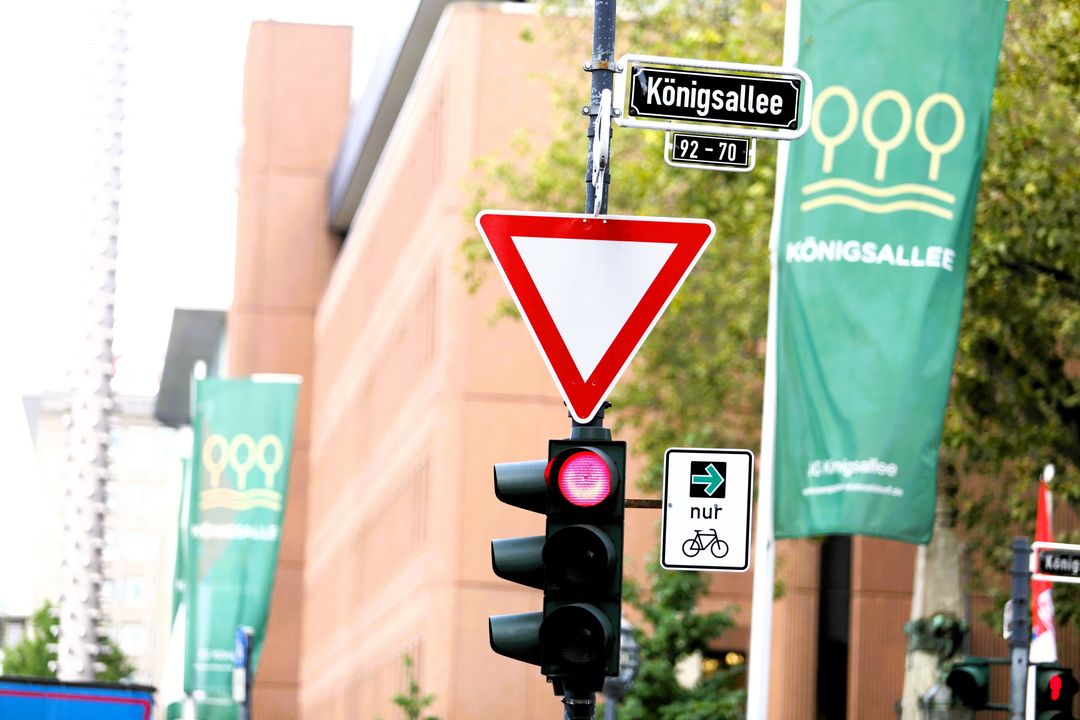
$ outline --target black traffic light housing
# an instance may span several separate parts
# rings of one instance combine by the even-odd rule
[[[1054,664],[1037,664],[1035,668],[1035,720],[1075,720],[1072,710],[1074,696],[1080,691],[1080,685],[1070,669]]]
[[[966,657],[949,667],[946,678],[946,685],[951,689],[953,696],[963,707],[971,709],[985,709],[989,701],[990,664],[985,658]]]
[[[545,570],[544,595],[544,620],[540,630],[542,654],[541,672],[551,678],[577,678],[596,691],[601,690],[604,676],[617,676],[621,625],[622,559],[624,524],[626,442],[594,440],[553,440],[549,442],[547,526],[543,555]],[[575,467],[584,460],[595,470],[607,473],[611,483],[605,496],[595,503],[589,494],[575,495],[572,482],[563,489],[561,474],[574,475]]]
[[[546,515],[545,535],[493,540],[491,544],[492,567],[497,576],[544,591],[543,611],[489,617],[489,638],[492,649],[505,656],[541,666],[541,672],[552,681],[556,691],[595,692],[601,690],[604,677],[617,675],[621,618],[622,562],[626,443],[593,437],[549,442],[548,460],[497,464],[494,469],[495,491],[499,501]]]

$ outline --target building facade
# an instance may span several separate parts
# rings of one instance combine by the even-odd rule
[[[172,564],[181,475],[180,450],[174,429],[161,427],[153,418],[154,397],[117,395],[111,421],[102,581],[100,591],[102,627],[137,669],[131,681],[152,686],[159,682],[159,655],[168,642],[168,613],[161,608],[171,604],[171,580],[163,583],[162,568]],[[68,395],[51,393],[25,399],[31,415],[31,428],[38,464],[40,502],[33,597],[35,610],[47,601],[54,604],[62,589],[60,571],[62,551],[59,505],[65,487]]]
[[[264,23],[253,25],[248,48],[244,102],[245,136],[239,190],[236,297],[229,315],[228,373],[289,372],[304,376],[284,534],[264,660],[256,681],[255,710],[259,718],[363,719],[398,716],[392,697],[405,688],[404,656],[412,657],[422,691],[436,696],[430,714],[450,720],[552,717],[562,709],[536,668],[500,657],[488,648],[488,615],[539,610],[541,594],[494,577],[490,564],[489,540],[542,532],[542,517],[498,503],[492,488],[493,463],[544,458],[547,438],[567,437],[571,423],[528,333],[519,321],[491,319],[506,290],[492,271],[473,293],[463,277],[462,244],[474,236],[471,189],[486,184],[478,159],[514,159],[513,139],[524,134],[540,148],[565,119],[555,107],[547,76],[579,79],[584,98],[588,82],[580,67],[589,45],[570,57],[556,38],[561,27],[515,4],[455,2],[444,11],[373,167],[344,239],[327,230],[329,179],[343,172],[335,152],[348,130],[348,29]],[[901,693],[916,547],[862,537],[779,542],[777,576],[783,591],[773,605],[770,718],[892,718]],[[715,576],[706,607],[732,609],[737,623],[716,646],[735,663],[749,647],[751,573]],[[639,577],[658,540],[656,511],[632,510],[627,513],[626,572]],[[978,624],[971,639],[972,654],[1004,655],[1007,647],[988,625]],[[629,436],[631,480],[643,468]],[[986,598],[974,597],[971,616],[990,606]],[[500,207],[498,196],[487,197],[487,207]]]

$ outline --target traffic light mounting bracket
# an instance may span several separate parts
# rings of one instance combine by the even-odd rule
[[[580,423],[567,413],[571,420],[571,429],[570,440],[579,441],[598,440],[607,441],[611,440],[611,431],[603,426],[605,410],[611,406],[610,402],[605,401],[592,419],[587,423]]]

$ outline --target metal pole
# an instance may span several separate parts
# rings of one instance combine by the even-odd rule
[[[785,190],[789,145],[782,141],[778,145],[777,174],[774,192],[774,212],[770,232],[770,284],[769,289],[761,441],[758,469],[758,494],[755,525],[750,642],[747,682],[747,720],[764,720],[768,717],[772,622],[776,548],[774,533],[774,514],[773,497],[777,378],[777,352],[776,348],[778,292],[777,279],[780,211]],[[802,0],[787,0],[783,59],[784,65],[794,65],[797,59]]]
[[[612,91],[615,68],[615,48],[616,0],[595,0],[594,13],[593,52],[592,59],[585,69],[591,73],[590,105],[587,110],[590,119],[587,134],[589,141],[585,179],[586,183],[585,212],[590,213],[594,212],[595,189],[592,183],[593,153],[598,111],[601,101],[601,96],[604,90]],[[610,182],[610,161],[603,174],[603,193],[599,213],[607,214],[608,195],[607,188]]]
[[[595,692],[591,689],[574,689],[567,686],[564,691],[563,703],[564,707],[564,720],[595,720]]]
[[[591,60],[584,69],[591,73],[590,105],[582,110],[589,115],[588,137],[589,141],[585,176],[586,182],[585,213],[606,214],[608,194],[606,190],[610,182],[610,162],[606,160],[601,181],[602,194],[599,208],[595,208],[596,190],[593,184],[593,168],[596,133],[602,96],[605,90],[610,95],[613,85],[613,75],[615,71],[615,30],[616,0],[595,0],[594,9],[593,51]],[[586,683],[581,687],[572,687],[577,683],[567,682],[564,686],[563,700],[564,708],[564,720],[594,720],[596,694],[594,689]],[[571,439],[611,439],[610,430],[603,427],[604,409],[610,405],[605,402],[594,418],[588,423],[581,424],[572,419]],[[611,137],[610,122],[604,122],[603,127],[607,128],[609,142]]]
[[[1027,538],[1019,537],[1013,539],[1012,546],[1013,559],[1011,571],[1012,611],[1010,646],[1010,680],[1009,713],[1010,720],[1024,720],[1025,712],[1029,646],[1031,633],[1030,588],[1030,545]]]

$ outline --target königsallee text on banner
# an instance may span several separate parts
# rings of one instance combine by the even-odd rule
[[[801,0],[798,66],[812,76],[816,90],[809,134],[791,145],[779,216],[777,254],[777,391],[775,536],[796,537],[826,534],[862,534],[926,544],[932,531],[938,453],[960,320],[974,211],[1008,0]]]
[[[253,627],[252,668],[257,667],[265,634],[287,492],[299,379],[269,377],[246,379],[205,378],[195,381],[193,420],[194,446],[186,509],[185,546],[177,573],[182,582],[186,619],[184,691],[196,701],[199,720],[233,720],[237,713],[232,697],[232,674],[237,626]]]

